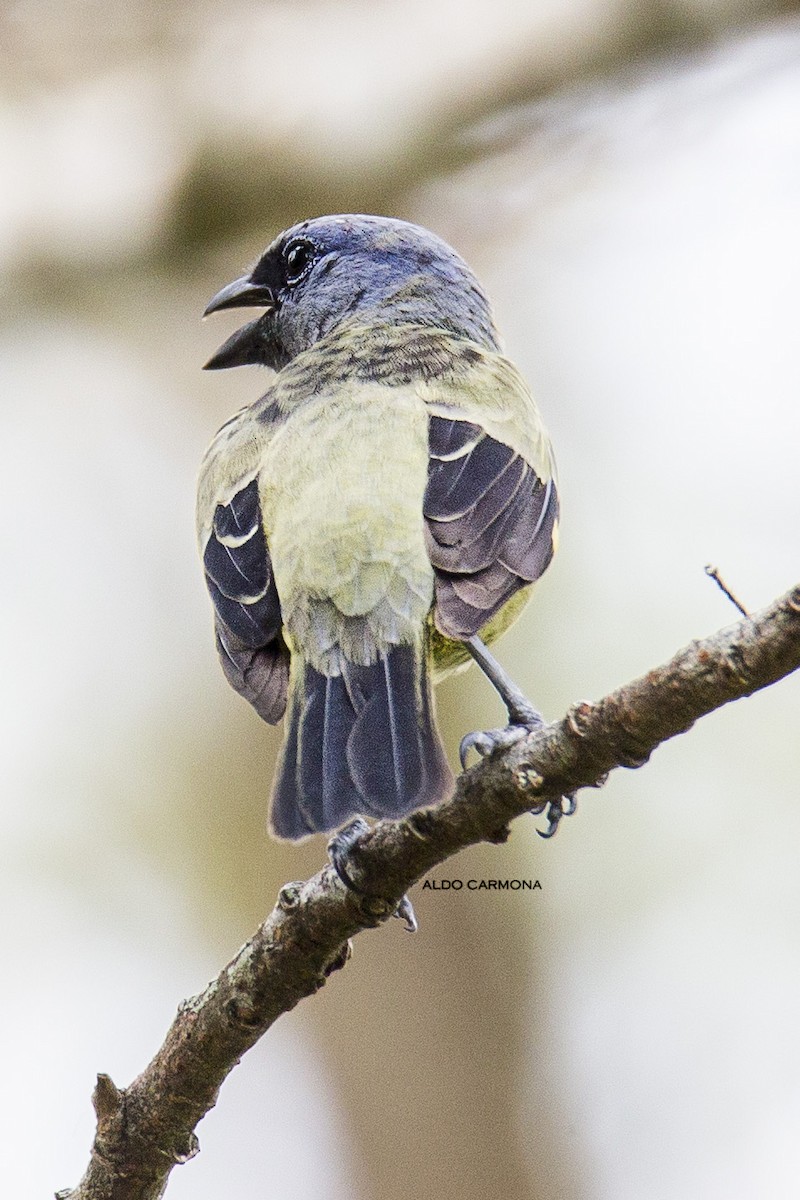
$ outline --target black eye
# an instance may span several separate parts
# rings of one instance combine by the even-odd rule
[[[284,252],[287,284],[292,285],[298,281],[312,261],[314,256],[314,247],[307,241],[294,241],[289,244]]]

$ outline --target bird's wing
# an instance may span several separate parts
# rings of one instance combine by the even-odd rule
[[[281,635],[281,610],[261,515],[258,480],[261,440],[253,434],[252,419],[246,412],[219,431],[204,460],[199,481],[197,523],[206,581],[214,607],[217,645],[224,673],[234,689],[243,695],[266,721],[276,723],[286,709],[290,656]]]
[[[434,621],[441,634],[462,641],[485,627],[514,594],[540,577],[553,556],[558,518],[558,500],[551,449],[544,426],[526,384],[510,362],[496,353],[480,352],[467,367],[430,383],[425,391],[429,410],[429,471],[423,506],[427,548],[435,573]]]

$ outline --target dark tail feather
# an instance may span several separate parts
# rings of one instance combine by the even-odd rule
[[[370,667],[346,664],[342,675],[327,677],[306,664],[298,664],[302,677],[294,678],[285,740],[272,799],[271,827],[280,838],[297,839],[316,831],[334,830],[354,816],[397,817],[445,797],[453,781],[434,723],[430,680],[421,649],[400,644]]]

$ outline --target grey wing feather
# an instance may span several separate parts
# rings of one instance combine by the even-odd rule
[[[554,480],[542,481],[528,461],[511,447],[489,436],[474,423],[432,415],[429,419],[429,472],[423,507],[426,524],[426,543],[435,574],[435,622],[443,634],[462,640],[477,633],[504,605],[514,593],[540,577],[552,557],[554,530],[558,515],[558,499]]]
[[[210,535],[203,554],[206,581],[215,609],[217,645],[224,672],[231,685],[250,702],[259,714],[271,724],[280,720],[286,707],[289,670],[289,654],[281,635],[281,609],[260,513],[257,479],[253,479],[227,502],[216,506]]]

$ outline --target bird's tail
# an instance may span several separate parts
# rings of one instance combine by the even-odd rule
[[[420,646],[396,645],[369,667],[345,663],[341,674],[328,677],[293,655],[286,734],[272,797],[271,824],[276,836],[294,840],[315,832],[335,829],[354,816],[399,817],[418,807],[437,802],[446,796],[453,779],[435,726],[427,655]]]

